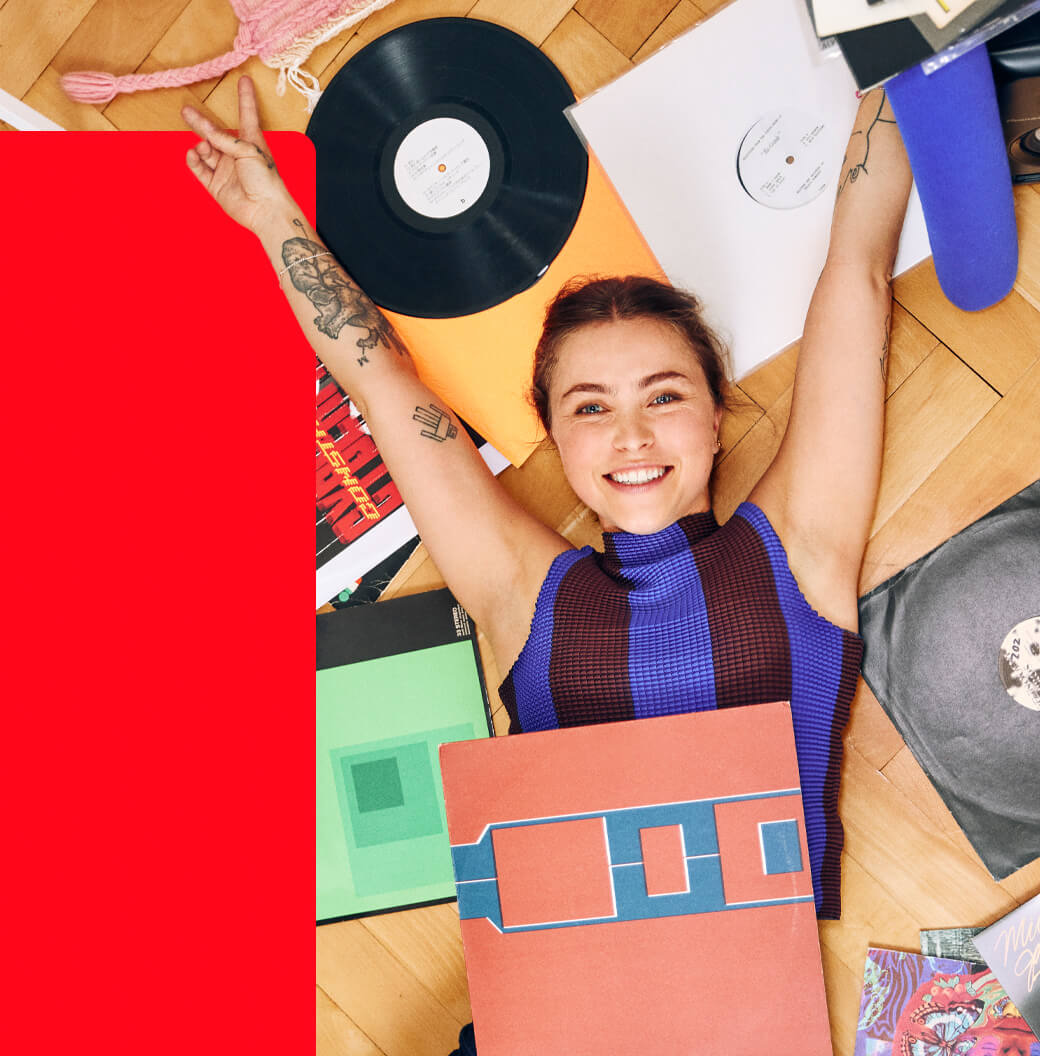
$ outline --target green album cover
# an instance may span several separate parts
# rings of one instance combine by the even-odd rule
[[[447,590],[319,615],[316,687],[316,915],[318,923],[455,898],[455,888],[445,818],[438,752],[441,743],[487,737],[492,729],[472,623]]]

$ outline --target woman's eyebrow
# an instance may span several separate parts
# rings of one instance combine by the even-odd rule
[[[609,387],[598,383],[586,382],[582,382],[574,385],[561,395],[560,399],[564,399],[574,394],[583,393],[606,394],[612,391]]]
[[[639,388],[645,388],[662,381],[675,380],[683,380],[690,381],[688,375],[678,371],[662,371],[647,376],[641,379],[639,383]]]

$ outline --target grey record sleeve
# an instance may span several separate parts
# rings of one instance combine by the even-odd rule
[[[1040,480],[1019,492],[859,600],[860,628],[865,643],[864,678],[994,878],[1001,879],[1040,856],[1040,800],[1036,781],[1040,756],[1040,709],[1040,662],[1006,689],[1009,664],[1002,647],[1013,629],[1040,617]]]

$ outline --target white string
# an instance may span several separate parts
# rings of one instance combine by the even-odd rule
[[[333,256],[332,252],[326,251],[307,257],[298,259],[294,261],[277,273],[277,278],[281,278],[285,274],[293,267],[300,263],[309,261],[326,256]]]

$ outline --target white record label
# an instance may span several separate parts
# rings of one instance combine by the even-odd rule
[[[465,121],[450,117],[437,117],[421,123],[409,132],[402,141],[394,157],[393,176],[396,188],[406,205],[420,215],[435,219],[445,219],[457,216],[473,205],[485,190],[490,180],[491,161],[487,145],[478,131]]]
[[[1033,711],[1040,711],[1040,616],[1021,621],[1009,632],[1000,646],[998,668],[1002,683],[1007,692],[1016,702]]]
[[[767,113],[754,123],[742,139],[738,152],[737,166],[740,182],[751,198],[763,205],[777,209],[792,209],[807,204],[820,196],[827,187],[832,171],[835,167],[826,126],[810,116],[794,110],[778,110]]]

